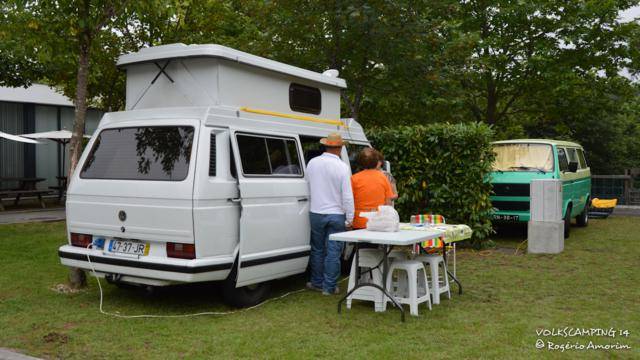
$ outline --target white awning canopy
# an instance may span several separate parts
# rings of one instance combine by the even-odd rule
[[[73,134],[68,130],[64,129],[62,130],[48,131],[44,132],[25,134],[21,134],[20,136],[33,139],[48,139],[56,141],[62,141],[71,139]],[[90,136],[85,134],[84,137],[89,138]]]
[[[10,134],[6,133],[0,131],[0,137],[3,138],[10,140],[26,143],[36,144],[40,144],[40,142],[35,140],[30,139],[28,138]]]

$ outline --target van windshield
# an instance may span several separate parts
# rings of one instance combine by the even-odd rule
[[[150,126],[146,127],[132,127],[112,129],[107,129],[100,132],[89,154],[80,174],[80,178],[91,179],[145,180],[166,181],[181,181],[187,177],[193,140],[194,128],[189,126]]]
[[[552,146],[547,144],[523,143],[514,143],[512,144],[495,144],[493,147],[496,157],[493,166],[493,171],[497,171],[501,172],[508,171],[527,171],[552,172],[554,165]]]

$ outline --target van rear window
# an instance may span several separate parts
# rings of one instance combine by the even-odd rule
[[[100,132],[89,154],[80,174],[80,178],[91,179],[145,180],[156,181],[180,181],[187,178],[195,128],[188,126],[151,126],[149,127],[134,127],[111,129],[107,129]]]

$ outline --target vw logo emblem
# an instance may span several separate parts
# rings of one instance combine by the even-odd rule
[[[124,222],[126,220],[127,216],[125,211],[121,210],[118,212],[118,216],[119,220]]]

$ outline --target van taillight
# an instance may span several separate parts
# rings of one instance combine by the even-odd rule
[[[187,259],[195,259],[195,245],[191,244],[173,243],[170,242],[166,244],[167,257]]]
[[[74,246],[87,248],[89,244],[93,243],[92,242],[92,235],[86,234],[70,233],[71,243]]]

